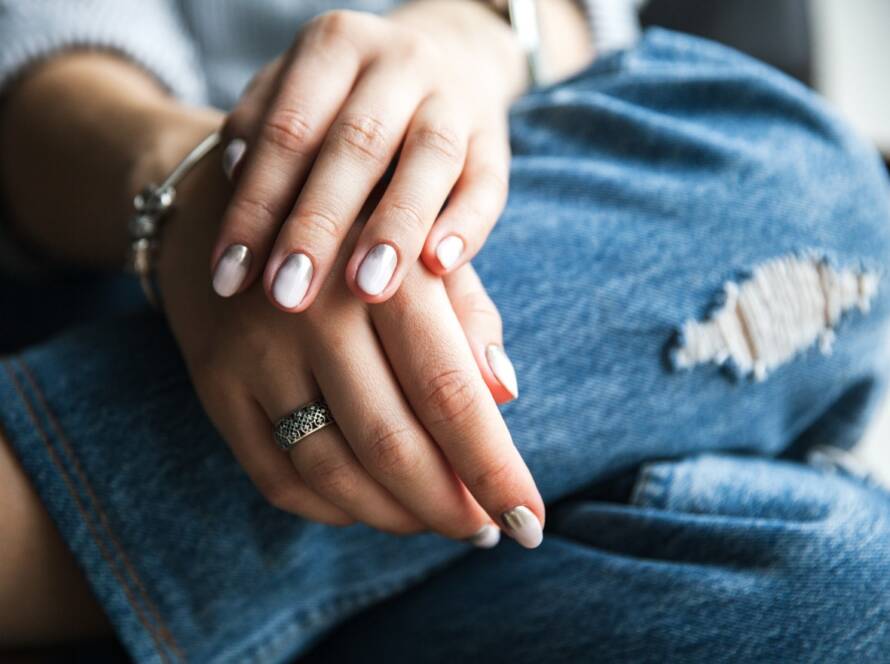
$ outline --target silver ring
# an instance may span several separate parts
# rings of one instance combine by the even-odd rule
[[[320,399],[305,405],[278,420],[274,427],[274,437],[279,447],[284,451],[288,451],[304,438],[334,422],[331,412],[325,401]]]

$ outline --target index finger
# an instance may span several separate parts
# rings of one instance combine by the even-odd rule
[[[528,549],[538,546],[543,537],[544,505],[531,474],[515,445],[495,401],[482,378],[468,343],[442,283],[417,263],[412,269],[400,290],[388,302],[370,307],[371,315],[391,365],[406,396],[421,422],[442,450],[455,471],[478,502],[507,533]]]
[[[228,286],[223,294],[230,295],[247,287],[262,270],[279,229],[296,199],[299,189],[336,114],[352,87],[362,64],[362,55],[352,49],[342,49],[333,54],[312,40],[294,50],[293,58],[280,73],[277,88],[255,134],[251,147],[245,158],[235,190],[222,220],[219,236],[211,256],[213,274],[227,267],[224,257],[241,264],[240,275],[234,287]]]

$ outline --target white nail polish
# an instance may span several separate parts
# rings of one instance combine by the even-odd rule
[[[380,294],[386,287],[392,278],[397,262],[397,255],[395,249],[389,244],[379,244],[370,250],[360,265],[356,278],[357,284],[362,291],[369,295],[374,296]]]
[[[490,344],[486,349],[486,359],[494,375],[504,388],[511,394],[513,398],[517,398],[519,393],[516,373],[512,363],[504,351],[502,347],[496,344]]]
[[[488,549],[492,548],[498,544],[500,540],[500,529],[491,524],[486,524],[481,528],[472,536],[467,540],[478,548]]]
[[[506,532],[510,535],[521,545],[526,548],[535,548],[540,545],[543,539],[543,531],[540,522],[533,512],[524,506],[520,505],[502,514],[502,519]]]
[[[222,168],[229,180],[232,180],[234,171],[240,161],[243,157],[246,150],[246,142],[239,138],[234,138],[226,147],[222,156]]]
[[[313,264],[305,254],[297,253],[289,256],[279,268],[272,285],[272,293],[276,302],[283,307],[288,309],[298,306],[305,296],[310,284],[313,273]]]
[[[236,293],[245,279],[250,265],[251,255],[247,246],[240,244],[236,244],[228,247],[218,262],[213,275],[212,284],[214,291],[222,297],[230,297]]]
[[[436,257],[442,267],[447,270],[455,265],[463,251],[465,246],[463,240],[457,236],[451,235],[440,241],[436,248]]]

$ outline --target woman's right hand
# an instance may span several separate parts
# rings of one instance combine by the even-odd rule
[[[167,313],[204,408],[260,491],[277,507],[315,521],[343,525],[358,521],[387,532],[410,533],[429,530],[482,545],[496,543],[496,523],[526,547],[538,546],[545,508],[531,475],[514,444],[495,402],[515,397],[515,376],[502,350],[499,314],[470,266],[463,267],[444,281],[416,263],[396,295],[385,304],[369,305],[352,296],[343,279],[327,278],[314,307],[297,317],[270,307],[259,284],[229,301],[214,296],[203,273],[230,189],[213,159],[208,159],[192,173],[179,191],[175,215],[166,226],[158,276]],[[322,396],[326,399],[336,422],[300,441],[288,454],[273,443],[273,421]],[[361,228],[357,223],[339,256],[341,270]]]

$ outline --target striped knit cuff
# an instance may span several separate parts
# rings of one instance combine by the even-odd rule
[[[206,86],[194,45],[181,21],[178,11],[168,0],[157,0],[134,2],[118,0],[0,0],[0,93],[30,65],[62,50],[73,48],[92,48],[116,52],[136,63],[153,75],[171,94],[188,103],[202,103],[206,101]]]
[[[622,50],[635,46],[640,36],[639,11],[647,0],[580,0],[587,14],[590,26],[593,45],[597,54],[603,54],[613,51]]]

